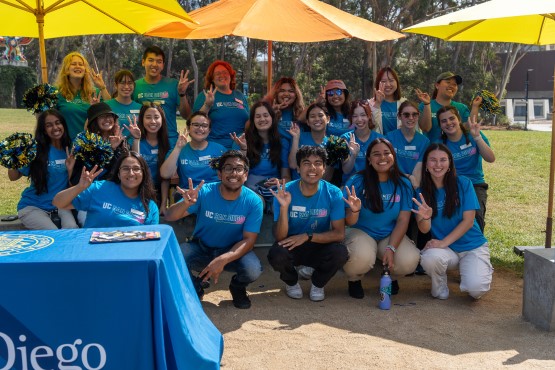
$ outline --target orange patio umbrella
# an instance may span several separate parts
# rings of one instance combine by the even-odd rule
[[[272,64],[271,53],[272,41],[295,42],[313,42],[334,40],[353,37],[368,41],[377,42],[402,38],[404,35],[364,19],[345,12],[330,5],[317,0],[220,0],[202,8],[189,12],[190,16],[201,25],[192,31],[180,22],[173,22],[145,33],[151,36],[196,39],[216,38],[228,35],[248,37],[257,39],[268,40],[268,91],[272,83]]]

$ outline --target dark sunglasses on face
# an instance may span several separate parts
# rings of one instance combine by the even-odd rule
[[[410,113],[404,112],[403,111],[402,116],[407,119],[411,117],[414,118],[418,118],[420,113],[418,112]]]
[[[326,93],[327,96],[331,97],[335,95],[340,96],[343,94],[343,90],[341,89],[334,89],[330,90],[327,90]]]

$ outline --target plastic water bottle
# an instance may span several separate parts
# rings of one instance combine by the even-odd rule
[[[388,266],[384,266],[382,276],[380,282],[380,297],[379,308],[383,310],[389,310],[391,307],[391,286],[392,282]]]

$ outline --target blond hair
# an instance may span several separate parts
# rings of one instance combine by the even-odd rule
[[[61,95],[68,100],[72,101],[80,90],[81,93],[81,99],[91,104],[91,96],[96,90],[92,79],[90,75],[91,70],[88,62],[82,54],[76,51],[70,53],[64,57],[55,85],[56,85]],[[85,67],[85,74],[81,82],[80,88],[77,92],[72,90],[72,86],[69,80],[69,68],[73,57],[77,56],[82,59]]]

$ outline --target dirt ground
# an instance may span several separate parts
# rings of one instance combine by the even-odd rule
[[[430,296],[430,279],[426,276],[411,276],[400,280],[400,293],[392,298],[393,305],[390,311],[382,311],[377,307],[378,299],[379,273],[374,269],[363,281],[366,297],[360,301],[347,295],[347,282],[343,273],[338,273],[326,287],[326,300],[316,303],[308,299],[309,281],[300,281],[305,295],[302,300],[294,300],[287,297],[278,276],[266,262],[267,248],[255,248],[264,266],[264,274],[248,288],[252,304],[251,309],[241,310],[234,308],[227,288],[231,274],[223,273],[219,283],[208,290],[202,304],[207,314],[224,336],[225,345],[222,365],[223,369],[370,369],[375,368],[414,369],[494,369],[506,367],[517,369],[555,368],[555,332],[546,332],[536,328],[522,318],[522,298],[523,280],[511,272],[495,271],[491,291],[477,302],[459,291],[457,274],[449,275],[450,298],[444,302]]]

